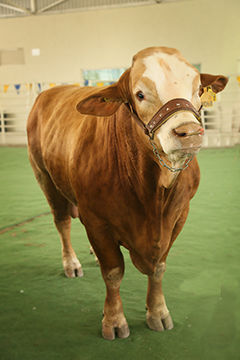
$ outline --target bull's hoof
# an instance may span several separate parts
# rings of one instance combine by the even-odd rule
[[[161,319],[162,318],[155,318],[151,316],[148,316],[146,320],[147,322],[148,327],[152,330],[159,331],[164,331],[164,327],[162,322]]]
[[[130,335],[130,331],[128,325],[129,324],[126,324],[121,327],[117,328],[116,327],[117,336],[120,338],[126,338]]]
[[[171,330],[174,327],[172,319],[170,314],[166,315],[168,316],[163,317],[157,316],[159,317],[154,317],[151,315],[147,314],[147,318],[146,319],[148,327],[152,330],[157,331]]]
[[[109,326],[103,325],[102,328],[102,335],[104,339],[109,340],[114,340],[115,338],[115,328],[111,326]]]
[[[129,329],[128,324],[125,324],[120,327],[109,326],[104,324],[102,326],[102,335],[104,339],[109,340],[114,340],[116,336],[120,338],[126,338],[128,337],[130,333]]]
[[[71,270],[67,269],[65,269],[65,273],[66,277],[71,278],[79,277],[83,277],[83,271],[81,267],[80,268],[76,268],[72,270],[71,268]]]
[[[173,329],[174,325],[170,314],[169,314],[164,318],[162,318],[162,322],[165,330],[169,330]]]
[[[81,277],[83,276],[83,272],[82,267],[78,259],[76,258],[69,258],[63,260],[63,264],[64,270],[66,277],[70,278]]]

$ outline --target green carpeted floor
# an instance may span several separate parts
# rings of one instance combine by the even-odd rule
[[[240,147],[230,149],[210,150],[202,150],[198,157],[201,168],[201,183],[198,193],[192,201],[190,215],[183,231],[175,243],[169,255],[164,281],[166,299],[176,327],[171,331],[160,333],[149,330],[145,323],[145,303],[147,278],[138,272],[131,263],[127,251],[124,251],[126,266],[125,276],[121,288],[123,303],[131,334],[129,338],[124,340],[106,341],[101,338],[101,323],[105,289],[99,268],[95,264],[93,256],[89,255],[89,246],[84,229],[78,220],[74,220],[72,234],[73,244],[83,266],[85,276],[80,279],[68,279],[64,277],[62,269],[60,243],[50,215],[46,215],[11,229],[5,229],[10,225],[18,223],[39,214],[49,211],[48,206],[33,176],[27,157],[26,148],[0,148],[0,281],[0,360],[64,360],[111,359],[208,360],[240,360],[240,354]]]

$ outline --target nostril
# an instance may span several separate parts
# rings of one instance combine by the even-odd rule
[[[177,129],[174,129],[173,131],[175,135],[179,136],[180,137],[186,137],[188,134],[184,131],[177,131]]]
[[[187,133],[185,132],[181,133],[176,134],[181,137],[183,137],[187,136]]]
[[[197,124],[193,123],[189,123],[189,124],[182,125],[174,129],[173,132],[174,135],[182,138],[194,136],[199,135],[203,135],[204,133],[204,129],[200,126]]]

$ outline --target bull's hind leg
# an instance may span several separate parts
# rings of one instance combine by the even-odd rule
[[[65,197],[57,190],[48,173],[41,170],[39,168],[35,163],[30,156],[30,161],[32,165],[35,175],[46,197],[51,209],[56,227],[59,233],[62,246],[62,260],[65,273],[66,277],[79,277],[83,276],[82,266],[79,261],[71,244],[70,234],[71,230],[71,218],[70,214],[74,213],[73,207]]]
[[[60,235],[60,237],[62,245],[62,258],[63,266],[65,273],[66,276],[71,278],[74,277],[82,277],[83,275],[82,267],[71,244],[70,236],[71,226],[71,220],[70,216],[64,220],[60,219],[54,215],[54,219],[56,227]]]

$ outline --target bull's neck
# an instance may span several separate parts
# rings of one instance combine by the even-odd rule
[[[153,150],[148,137],[145,133],[144,130],[131,115],[128,109],[124,105],[119,111],[119,117],[116,124],[117,136],[124,148],[126,153],[125,162],[125,166],[128,174],[131,174],[131,179],[135,182],[135,186],[139,185],[139,192],[144,191],[145,196],[150,196],[149,191],[156,194],[160,187],[169,188],[173,185],[179,173],[172,173],[167,169],[162,167],[153,152]],[[162,154],[162,155],[164,159],[164,154]]]

